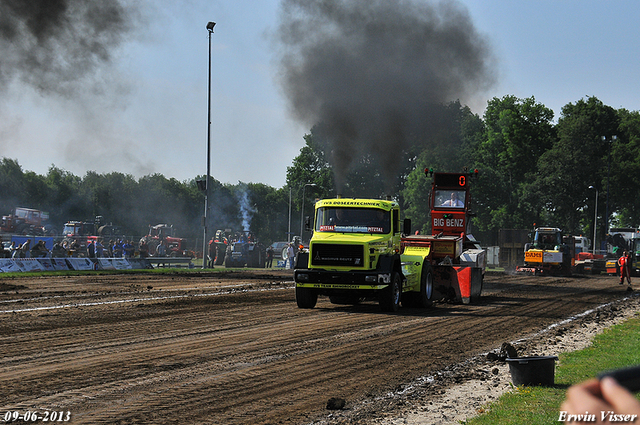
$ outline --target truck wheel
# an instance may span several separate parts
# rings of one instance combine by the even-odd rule
[[[401,293],[401,279],[399,273],[395,272],[392,272],[391,283],[379,293],[379,304],[382,310],[383,311],[394,312],[398,311],[400,303]]]
[[[224,264],[224,262],[226,254],[226,245],[223,247],[217,246],[216,249],[216,255],[215,262],[214,260],[215,265],[220,265]]]
[[[424,308],[432,306],[433,302],[433,275],[431,265],[427,263],[425,263],[422,270],[421,277],[421,284],[419,300],[419,306]]]
[[[314,290],[307,288],[302,288],[296,287],[295,296],[296,302],[298,307],[301,308],[311,309],[314,308],[317,302],[318,294]]]
[[[25,236],[30,234],[30,229],[28,224],[24,223],[23,223],[16,227],[16,233],[21,235],[25,235]]]

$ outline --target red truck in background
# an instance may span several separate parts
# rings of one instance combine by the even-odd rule
[[[16,207],[9,215],[3,216],[0,225],[2,232],[22,235],[49,236],[57,236],[57,232],[54,226],[48,223],[50,213],[35,209]]]

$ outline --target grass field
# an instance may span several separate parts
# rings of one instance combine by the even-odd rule
[[[607,330],[595,337],[592,345],[585,349],[560,355],[555,374],[555,385],[551,387],[518,387],[512,392],[505,394],[497,401],[487,407],[484,413],[465,422],[468,425],[519,425],[523,424],[544,425],[558,422],[560,406],[564,399],[567,388],[572,385],[594,377],[602,371],[640,364],[640,317],[637,316]]]

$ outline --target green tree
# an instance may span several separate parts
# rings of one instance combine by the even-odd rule
[[[640,112],[618,109],[619,126],[617,132],[617,140],[610,145],[611,150],[610,163],[610,180],[608,186],[610,190],[610,202],[612,209],[616,211],[616,223],[611,223],[623,227],[638,227],[640,223],[640,197],[638,197],[638,189],[640,185]]]
[[[291,216],[291,232],[298,235],[301,224],[300,219],[302,202],[304,197],[304,211],[308,212],[313,211],[315,197],[323,197],[334,196],[334,179],[332,170],[323,150],[314,140],[313,132],[304,136],[305,144],[301,149],[299,154],[294,160],[292,166],[288,167],[285,189],[289,197],[288,203]]]
[[[535,178],[538,160],[552,147],[556,137],[553,121],[553,111],[536,101],[533,97],[522,99],[510,95],[490,100],[484,115],[484,122],[486,130],[484,138],[475,151],[476,166],[480,171],[479,179],[474,189],[474,199],[478,205],[477,216],[473,221],[481,231],[491,231],[495,234],[499,228],[528,228],[538,218],[540,207],[529,194],[530,189],[529,182]]]
[[[23,202],[25,190],[25,183],[23,171],[17,160],[4,158],[0,162],[0,213],[5,215],[10,213],[12,209],[18,206],[23,206],[27,207],[29,205],[19,205]]]
[[[283,189],[276,189],[270,186],[259,183],[250,183],[246,185],[249,201],[252,207],[250,221],[250,230],[255,234],[258,239],[266,245],[276,241],[286,240],[288,209],[288,192]]]
[[[588,218],[593,216],[592,207],[594,203],[587,200],[593,199],[594,191],[588,188],[592,184],[601,194],[606,186],[608,142],[602,139],[610,140],[612,135],[617,133],[619,120],[615,110],[593,96],[564,106],[557,125],[558,140],[550,149],[541,156],[538,162],[538,172],[535,181],[530,187],[529,193],[538,198],[542,207],[539,225],[551,225],[562,228],[567,233],[578,234],[583,232],[583,223],[588,222]],[[604,229],[603,223],[597,227]]]
[[[61,169],[52,165],[49,169],[45,179],[48,193],[47,210],[50,216],[50,222],[55,225],[58,232],[62,230],[61,225],[71,217],[86,216],[82,209],[84,202],[82,202],[79,196],[79,192],[82,179],[67,171]]]

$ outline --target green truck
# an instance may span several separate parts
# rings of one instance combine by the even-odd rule
[[[428,307],[436,300],[446,298],[467,303],[480,295],[486,262],[486,253],[466,230],[469,215],[469,173],[435,173],[430,199],[433,235],[411,235],[411,220],[400,220],[400,206],[393,200],[346,198],[325,199],[316,202],[312,236],[308,251],[298,253],[294,268],[296,301],[299,308],[314,308],[320,295],[327,296],[333,304],[355,304],[368,299],[376,299],[383,311],[397,311],[401,305],[409,307]],[[306,225],[311,228],[310,218]]]

